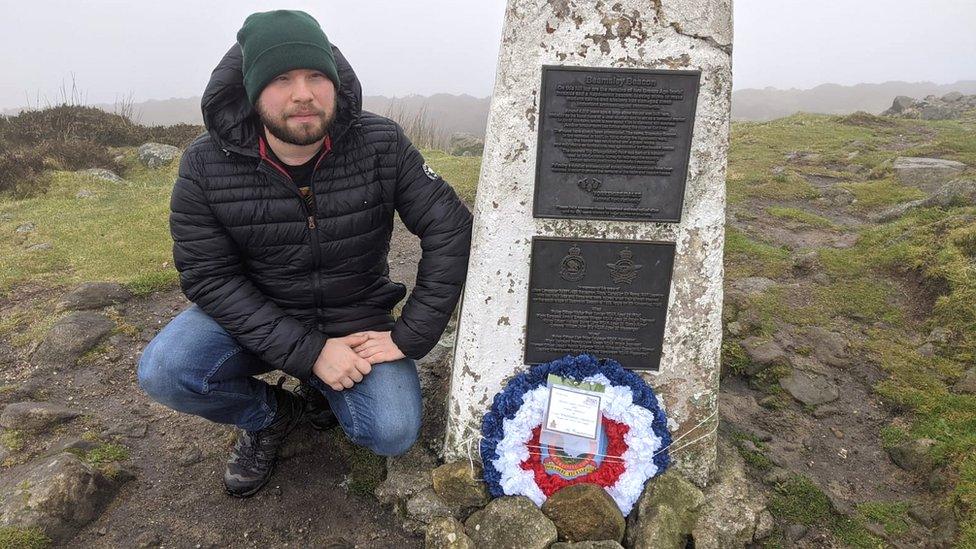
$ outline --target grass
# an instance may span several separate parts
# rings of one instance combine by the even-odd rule
[[[976,207],[959,205],[951,208],[921,208],[891,222],[861,230],[856,245],[847,249],[824,248],[817,251],[828,281],[794,288],[775,287],[751,300],[751,308],[759,320],[758,335],[771,335],[783,324],[832,326],[839,315],[863,325],[866,341],[851,351],[880,366],[887,376],[873,388],[901,417],[879,433],[885,447],[920,438],[936,439],[931,456],[952,482],[949,497],[960,521],[959,547],[976,547],[976,396],[955,393],[950,388],[976,359]],[[802,174],[838,175],[857,200],[849,209],[862,212],[880,210],[925,196],[921,191],[897,182],[890,165],[896,156],[930,156],[955,160],[976,167],[976,116],[947,121],[880,119],[870,116],[840,117],[802,114],[768,122],[734,124],[728,182],[729,203],[759,199],[792,200],[814,194],[802,181]],[[771,509],[788,521],[825,526],[851,546],[877,546],[878,540],[866,534],[859,521],[870,520],[895,537],[907,527],[902,503],[869,502],[861,505],[858,518],[841,520],[812,482],[797,478],[777,490]],[[789,253],[775,245],[750,239],[740,231],[728,230],[726,241],[726,271],[730,277],[763,276],[774,278],[790,274]],[[938,327],[947,329],[952,338],[932,356],[919,355],[915,335]],[[792,223],[828,228],[828,224],[797,209],[773,205],[760,214]],[[732,372],[745,369],[741,349],[723,344],[723,362]],[[787,160],[786,155],[795,150],[819,154],[820,158]],[[907,140],[918,144],[902,150],[886,147],[888,143]]]
[[[780,522],[788,524],[793,523],[824,528],[828,530],[847,546],[858,548],[879,548],[885,546],[883,541],[869,532],[859,518],[848,517],[836,511],[831,504],[829,498],[808,478],[801,476],[793,476],[776,486],[767,508]]]
[[[426,161],[435,172],[451,185],[461,198],[470,206],[474,204],[482,157],[469,157],[453,156],[443,151],[435,150],[424,150],[422,153]]]
[[[358,446],[349,441],[341,428],[337,427],[330,430],[328,434],[349,467],[347,488],[352,493],[364,497],[373,497],[374,489],[386,478],[386,461],[384,457],[375,454],[367,448]]]
[[[26,199],[0,202],[0,214],[8,214],[12,219],[0,221],[0,231],[11,235],[21,223],[33,222],[37,228],[21,242],[17,238],[0,239],[0,253],[5,259],[0,265],[0,292],[6,292],[16,283],[25,281],[52,286],[65,286],[87,281],[112,281],[125,283],[172,268],[164,266],[173,260],[168,225],[169,197],[176,169],[174,165],[126,185],[102,181],[73,172],[54,172],[52,187],[46,194]],[[51,249],[30,251],[25,247],[40,242],[52,243]],[[80,189],[92,190],[96,196],[86,199],[74,198]]]
[[[51,172],[51,189],[45,194],[25,199],[0,201],[0,233],[17,236],[0,240],[0,296],[16,284],[28,281],[49,286],[67,286],[86,281],[112,281],[125,284],[139,296],[178,286],[178,275],[172,264],[172,242],[168,226],[169,199],[177,171],[178,162],[157,170],[146,169],[137,161],[135,149],[120,149],[124,158],[122,175],[130,184],[120,184],[103,181],[75,172]],[[432,168],[454,187],[464,201],[473,204],[481,157],[454,157],[440,151],[424,151],[425,158]],[[37,226],[33,233],[15,233],[16,228],[27,221]],[[27,251],[28,246],[45,242],[53,244],[50,249]],[[82,189],[93,191],[94,197],[81,199],[74,196]],[[0,332],[11,321],[4,319],[0,321]]]
[[[727,275],[733,279],[754,276],[760,276],[774,279],[784,276],[792,267],[793,263],[789,252],[785,247],[775,246],[750,239],[745,233],[733,227],[727,227],[725,245],[725,260]]]
[[[793,222],[817,228],[830,229],[837,229],[836,224],[828,219],[797,208],[789,207],[767,207],[766,213],[775,218]]]
[[[0,529],[0,548],[7,549],[44,549],[52,545],[52,540],[48,537],[39,528],[23,528],[7,526],[2,526]]]
[[[901,536],[908,532],[910,528],[910,524],[907,517],[907,512],[910,505],[906,502],[865,502],[857,506],[857,510],[864,518],[882,526],[887,534],[896,538]]]
[[[848,183],[841,185],[850,191],[856,199],[855,209],[863,211],[870,210],[882,209],[902,203],[923,198],[927,195],[918,188],[903,185],[892,176],[881,179]]]

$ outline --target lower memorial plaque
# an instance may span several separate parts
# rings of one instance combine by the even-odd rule
[[[587,352],[601,358],[613,358],[629,369],[657,370],[660,360],[675,250],[674,243],[662,242],[534,237],[532,243],[525,356],[526,364],[541,363],[571,354]]]

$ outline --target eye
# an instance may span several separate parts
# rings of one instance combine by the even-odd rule
[[[325,77],[325,75],[319,72],[318,72],[310,74],[310,77],[315,78],[320,78]]]
[[[275,81],[280,81],[282,82],[287,80],[288,78],[288,77],[284,75],[280,75],[273,80]]]

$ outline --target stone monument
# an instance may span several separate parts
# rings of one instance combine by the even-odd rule
[[[675,442],[674,464],[691,479],[704,485],[714,462],[721,332],[726,161],[730,126],[732,16],[731,0],[580,1],[509,0],[505,21],[475,209],[472,251],[455,344],[445,449],[446,459],[476,458],[481,417],[508,378],[533,364],[584,351],[615,359],[641,374],[663,398]]]

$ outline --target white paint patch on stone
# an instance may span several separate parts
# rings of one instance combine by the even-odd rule
[[[472,249],[455,350],[445,453],[448,459],[466,459],[470,451],[476,458],[481,418],[508,379],[525,368],[523,361],[531,237],[542,236],[673,241],[677,245],[660,372],[643,374],[664,400],[676,438],[709,417],[707,423],[685,437],[679,445],[711,432],[716,423],[721,327],[726,162],[729,143],[732,29],[730,0],[682,0],[663,3],[629,0],[596,3],[561,0],[509,0],[476,202]],[[702,70],[681,223],[533,219],[532,215],[541,69],[545,64],[570,66]],[[704,485],[715,457],[715,434],[674,455],[678,468]]]

